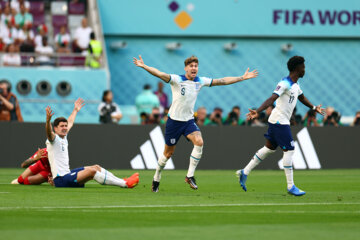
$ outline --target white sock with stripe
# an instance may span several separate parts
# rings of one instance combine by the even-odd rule
[[[293,162],[293,158],[294,150],[292,150],[284,152],[283,157],[283,163],[284,171],[286,176],[287,184],[287,188],[290,189],[291,189],[294,184],[293,177],[293,168],[292,164]]]
[[[160,182],[161,176],[161,172],[164,167],[165,167],[166,163],[168,160],[168,158],[167,158],[163,155],[162,154],[158,160],[158,166],[156,167],[156,171],[154,175],[154,181]]]
[[[263,148],[259,149],[248,164],[244,169],[244,173],[245,175],[249,175],[249,174],[257,165],[271,154],[275,152],[275,150],[271,150],[265,146]]]
[[[100,184],[105,185],[109,185],[118,186],[126,188],[127,187],[126,182],[122,179],[116,177],[112,174],[108,172],[108,171],[104,169],[106,171],[97,171],[93,179]]]
[[[188,170],[187,177],[193,177],[194,175],[195,170],[201,158],[202,154],[203,146],[198,146],[194,145],[194,147],[190,157],[190,161]]]

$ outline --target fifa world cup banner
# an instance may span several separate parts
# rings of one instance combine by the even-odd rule
[[[159,1],[139,0],[135,1],[115,0],[98,1],[103,28],[106,35],[146,35],[169,36],[216,36],[283,37],[360,37],[360,9],[359,0],[344,0],[340,1],[316,0],[291,1],[287,0],[258,0],[254,1],[246,0],[179,0]]]
[[[143,126],[137,125],[97,125],[75,124],[68,136],[70,160],[70,167],[74,168],[94,164],[99,164],[110,169],[155,169],[157,165],[157,160],[164,150],[164,126],[150,125]],[[295,169],[322,169],[345,168],[360,168],[360,163],[356,153],[359,146],[360,127],[292,127],[295,150],[293,164]],[[198,169],[236,169],[243,168],[250,160],[258,149],[264,146],[265,140],[263,135],[267,131],[267,127],[223,126],[207,126],[201,128],[204,141],[204,150]],[[32,155],[39,148],[45,147],[46,137],[44,123],[8,123],[0,122],[0,144],[1,156],[0,167],[6,167],[19,168],[21,163]],[[175,153],[166,165],[166,169],[188,169],[190,153],[193,147],[192,143],[182,137],[177,145]],[[256,169],[282,169],[282,150],[277,148],[277,151],[262,162]]]

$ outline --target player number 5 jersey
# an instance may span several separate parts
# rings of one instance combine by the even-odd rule
[[[70,172],[69,162],[68,145],[67,136],[63,137],[65,138],[60,138],[59,136],[55,134],[55,138],[53,142],[46,140],[48,155],[49,162],[51,167],[52,175],[54,178],[58,176],[63,176]]]
[[[273,110],[270,116],[268,121],[273,124],[277,124],[290,125],[290,119],[297,102],[298,96],[302,95],[303,93],[298,83],[294,83],[289,76],[282,79],[278,84],[274,92],[272,92],[279,96],[276,102],[276,106]]]
[[[169,110],[169,115],[171,119],[178,121],[186,121],[190,120],[194,118],[194,108],[198,93],[203,86],[211,87],[212,82],[212,78],[202,77],[196,77],[193,81],[186,78],[185,75],[179,75],[171,74],[169,83],[171,84],[172,96],[172,102],[171,106]]]

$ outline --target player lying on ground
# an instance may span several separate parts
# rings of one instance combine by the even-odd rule
[[[268,132],[264,135],[267,140],[264,147],[258,150],[249,163],[244,169],[236,171],[239,177],[239,181],[244,191],[247,191],[246,185],[247,177],[249,174],[258,164],[275,151],[278,146],[283,150],[283,164],[287,182],[287,187],[288,193],[297,196],[305,195],[305,192],[299,189],[294,185],[293,176],[293,167],[294,143],[290,129],[290,119],[298,99],[306,106],[323,115],[325,109],[320,107],[322,105],[315,106],[306,98],[299,86],[298,80],[304,76],[305,72],[305,58],[298,56],[294,56],[288,60],[287,64],[289,72],[289,76],[283,78],[278,84],[271,97],[269,98],[256,110],[249,109],[250,112],[246,115],[248,119],[254,119],[258,117],[261,112],[270,106],[276,101],[276,107],[273,109],[268,121]]]
[[[18,178],[14,179],[11,183],[13,184],[36,185],[37,185],[41,184],[45,182],[49,182],[52,186],[53,185],[50,167],[47,155],[47,150],[48,149],[44,148],[42,149],[38,149],[31,157],[24,161],[21,165],[22,168],[26,168],[26,169]]]
[[[144,69],[151,74],[159,78],[165,82],[170,83],[172,92],[172,103],[169,112],[169,117],[166,124],[165,135],[165,147],[163,155],[158,158],[158,165],[153,179],[152,188],[152,192],[158,192],[161,176],[161,172],[169,158],[173,155],[178,139],[183,135],[193,143],[194,147],[190,157],[190,162],[188,171],[185,180],[191,188],[196,190],[198,188],[194,177],[195,170],[201,158],[203,150],[203,139],[199,128],[194,121],[194,106],[200,89],[205,86],[209,87],[213,86],[226,85],[257,77],[258,73],[256,70],[249,72],[248,68],[243,76],[233,77],[226,77],[218,79],[213,79],[205,77],[198,77],[198,58],[193,56],[185,60],[185,75],[169,74],[162,72],[155,68],[147,66],[140,55],[138,59],[133,59],[135,65]]]
[[[68,146],[67,135],[73,126],[77,114],[84,105],[84,101],[80,98],[74,102],[74,109],[68,119],[62,117],[54,119],[54,130],[53,132],[50,120],[54,114],[49,106],[46,109],[46,128],[47,142],[46,140],[49,161],[55,187],[84,187],[84,184],[92,179],[101,184],[119,186],[125,188],[133,188],[139,183],[139,174],[137,173],[126,179],[121,179],[117,177],[110,172],[98,165],[88,166],[70,170],[69,163]]]

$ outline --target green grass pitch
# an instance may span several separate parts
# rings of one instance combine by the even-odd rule
[[[235,171],[197,171],[196,175],[199,190],[193,191],[184,181],[185,171],[164,171],[159,193],[152,193],[150,189],[153,171],[140,171],[140,183],[135,189],[125,189],[109,186],[102,186],[92,181],[83,189],[74,189],[54,188],[47,184],[36,186],[11,185],[8,183],[21,173],[22,169],[0,169],[0,239],[124,239],[128,240],[135,239],[195,239],[250,239],[322,239],[331,240],[360,239],[360,169],[350,170],[295,171],[295,184],[308,193],[302,197],[291,196],[286,193],[285,177],[283,171],[253,171],[248,180],[248,192],[243,192],[235,176]],[[115,174],[122,177],[133,174],[133,170],[117,170]]]

